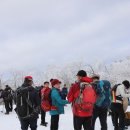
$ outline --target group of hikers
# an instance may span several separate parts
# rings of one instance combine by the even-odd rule
[[[67,104],[71,104],[73,115],[73,124],[74,130],[96,130],[95,126],[96,120],[98,117],[101,125],[101,130],[108,130],[110,126],[107,126],[107,122],[108,110],[109,110],[112,118],[112,122],[115,130],[123,130],[128,129],[125,122],[126,103],[124,106],[124,99],[128,103],[130,96],[130,83],[127,79],[120,84],[116,84],[113,88],[108,80],[100,80],[100,75],[94,74],[90,77],[88,77],[86,71],[80,70],[77,74],[76,82],[72,84],[69,90],[69,92],[66,83],[62,89],[61,86],[62,82],[58,79],[52,79],[49,81],[44,82],[43,86],[37,87],[33,87],[33,76],[27,76],[24,78],[24,82],[22,86],[17,88],[15,92],[7,85],[5,89],[2,93],[1,96],[4,100],[6,111],[5,115],[9,113],[13,109],[12,102],[13,99],[16,105],[15,110],[18,116],[21,126],[21,130],[28,130],[29,125],[32,130],[37,130],[37,125],[38,115],[41,114],[41,125],[47,127],[48,124],[45,119],[46,115],[46,112],[49,112],[51,116],[51,121],[50,130],[58,130],[59,126],[60,115],[64,113],[64,108]]]

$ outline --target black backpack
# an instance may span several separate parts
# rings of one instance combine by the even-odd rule
[[[111,90],[112,99],[112,103],[113,101],[115,104],[116,100],[122,101],[123,103],[123,99],[121,95],[116,96],[116,94],[117,88],[122,84],[115,84]]]
[[[22,88],[24,87],[19,87],[16,91],[15,93],[14,100],[16,104],[16,109],[15,110],[19,118],[26,119],[31,117],[32,115],[33,117],[34,112],[32,103],[31,102],[28,97],[29,97],[29,94],[28,87]]]
[[[115,84],[112,89],[111,91],[117,92],[116,91],[118,86],[122,85],[120,84]]]

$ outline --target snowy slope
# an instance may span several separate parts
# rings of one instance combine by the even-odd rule
[[[16,112],[12,112],[10,115],[4,115],[1,111],[0,116],[0,130],[20,130],[20,125],[17,117],[15,113]],[[61,115],[60,120],[60,126],[59,130],[73,130],[73,118],[70,106],[69,106],[64,109],[66,109],[66,113],[65,115]],[[46,127],[40,126],[40,119],[39,117],[38,124],[38,130],[51,130],[49,129],[50,125],[50,115],[48,114],[47,113],[46,121],[49,122],[49,123],[48,127],[44,128]],[[111,118],[109,116],[108,119],[108,130],[113,130],[113,127],[111,122]],[[96,130],[100,130],[100,124],[98,120],[97,119],[96,126]],[[0,106],[0,110],[4,109],[2,108],[4,107]],[[130,126],[129,129],[130,130]]]

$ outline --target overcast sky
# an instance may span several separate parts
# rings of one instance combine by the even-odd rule
[[[77,61],[83,59],[89,63],[93,62],[97,60],[102,60],[106,62],[110,62],[116,59],[119,59],[130,55],[130,0],[0,0],[0,71],[6,71],[11,69],[24,70],[33,69],[39,69],[43,70],[47,65],[56,64],[65,64],[70,62]]]

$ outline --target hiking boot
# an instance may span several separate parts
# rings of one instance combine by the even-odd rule
[[[41,123],[41,125],[47,127],[47,123],[48,124],[46,121],[45,123]]]
[[[8,110],[11,112],[12,112],[12,109]]]
[[[9,115],[9,112],[6,112],[5,115]]]

